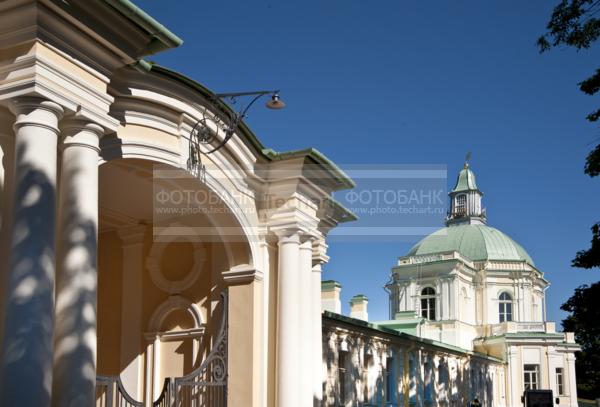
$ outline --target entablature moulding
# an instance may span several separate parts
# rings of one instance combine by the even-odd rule
[[[136,62],[145,56],[179,46],[183,41],[149,17],[134,13],[134,8],[116,1],[87,0],[83,1],[41,0],[7,0],[0,3],[0,48],[7,49],[36,40],[46,43],[102,75],[109,78],[116,69]]]
[[[405,338],[391,334],[387,335],[383,333],[374,334],[368,331],[361,332],[359,327],[355,326],[350,329],[346,329],[340,325],[325,318],[323,322],[323,333],[324,343],[327,343],[329,351],[337,350],[348,351],[364,350],[367,354],[375,354],[383,360],[387,356],[392,356],[392,351],[420,352],[424,354],[434,355],[442,357],[454,358],[464,362],[485,362],[500,366],[504,364],[503,360],[491,357],[487,355],[465,350],[455,349],[450,349],[438,346],[415,337]]]

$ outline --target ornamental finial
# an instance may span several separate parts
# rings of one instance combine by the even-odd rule
[[[464,167],[465,169],[469,168],[469,162],[471,158],[472,154],[471,152],[467,152],[465,159]]]

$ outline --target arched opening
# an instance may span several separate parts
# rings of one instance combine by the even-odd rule
[[[510,294],[506,292],[502,292],[499,297],[499,323],[505,322],[509,322],[513,320],[512,305],[512,298]]]
[[[421,316],[429,320],[435,320],[436,300],[436,292],[434,288],[430,287],[426,287],[421,290]]]
[[[179,169],[147,160],[135,159],[115,159],[100,166],[99,185],[98,304],[98,341],[97,372],[99,376],[119,376],[125,390],[134,400],[154,401],[161,392],[165,378],[181,377],[194,371],[210,352],[221,325],[221,293],[228,287],[221,274],[237,265],[253,263],[247,237],[229,206],[200,180]],[[179,196],[198,196],[192,203],[195,210],[182,211]],[[172,212],[156,212],[161,208],[172,208]],[[165,193],[170,196],[171,202],[164,202]]]

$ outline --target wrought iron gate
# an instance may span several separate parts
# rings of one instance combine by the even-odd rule
[[[217,336],[208,355],[198,368],[189,374],[182,377],[165,379],[161,395],[152,403],[152,407],[226,407],[227,401],[227,377],[228,317],[228,298],[225,291],[221,296],[223,307],[221,325]],[[144,403],[133,399],[127,392],[118,376],[111,377],[97,376],[96,383],[96,407],[144,407]]]

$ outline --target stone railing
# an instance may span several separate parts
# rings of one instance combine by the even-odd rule
[[[492,325],[490,331],[490,335],[494,336],[503,334],[508,333],[529,332],[552,333],[556,332],[554,322],[542,322],[536,321],[518,322],[513,321]]]
[[[461,256],[459,252],[454,251],[450,251],[450,252],[431,254],[411,256],[405,257],[401,257],[398,262],[398,266],[401,266],[417,264],[428,263],[440,261],[453,260],[459,260],[473,267],[473,262]]]

